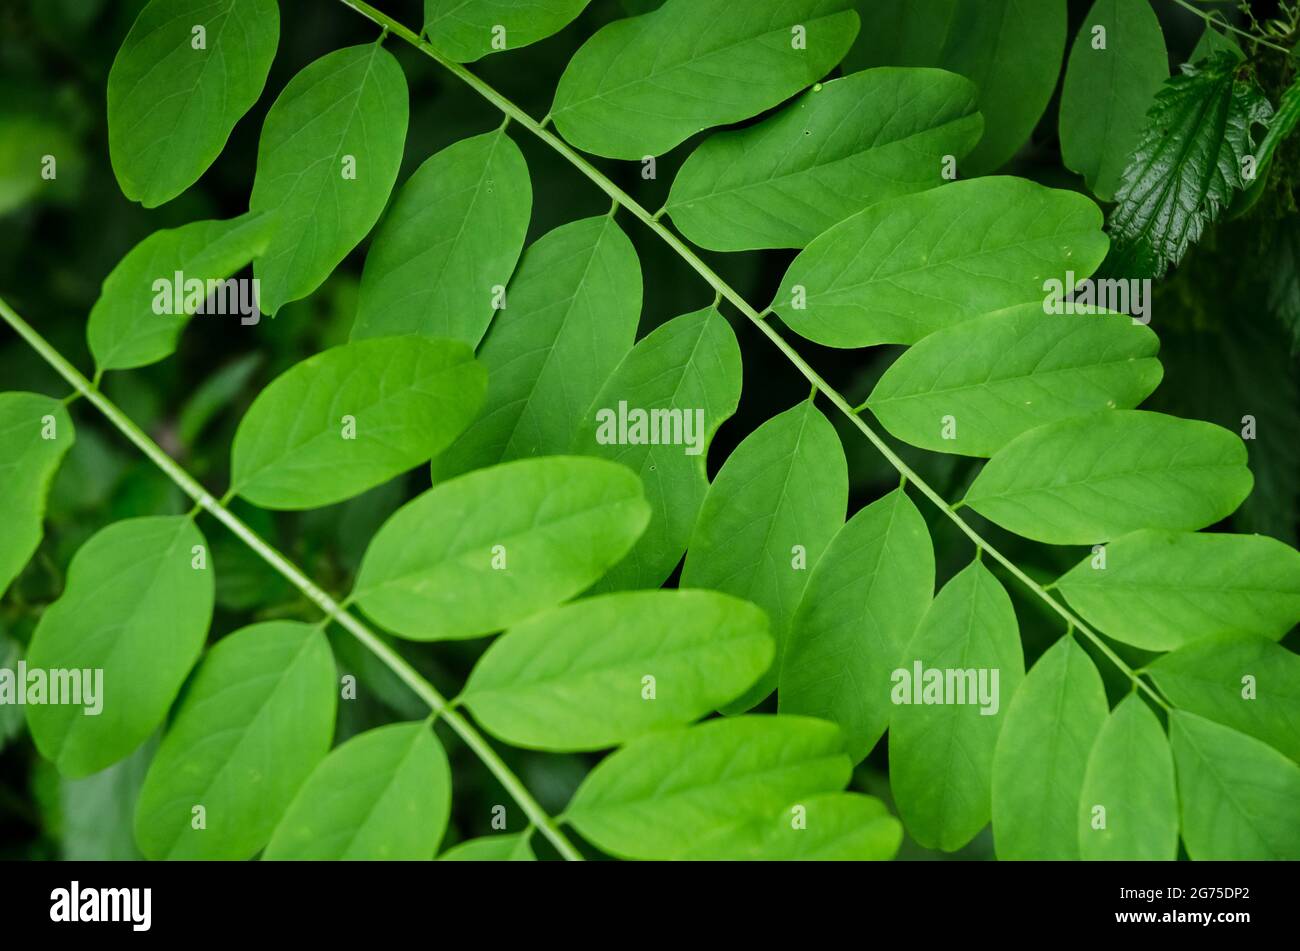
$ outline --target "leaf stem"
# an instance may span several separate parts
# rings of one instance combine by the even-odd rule
[[[303,572],[206,491],[193,477],[170,457],[0,297],[0,316],[56,371],[110,421],[129,440],[200,507],[211,514],[297,588],[329,618],[340,625],[372,652],[461,737],[504,787],[528,817],[567,861],[583,859],[552,819],[472,724],[450,707],[446,699],[393,648],[312,581]]]
[[[903,478],[909,480],[972,541],[1065,620],[1074,624],[1105,656],[1163,707],[1165,703],[1098,635],[963,520],[949,503],[915,473],[823,378],[796,351],[765,318],[772,308],[758,312],[702,260],[691,248],[574,149],[462,65],[445,59],[411,30],[363,0],[339,0],[343,4],[410,43],[466,83],[481,96],[559,153],[596,185],[662,239],[718,293],[750,319],[816,389],[821,391],[863,434]]]

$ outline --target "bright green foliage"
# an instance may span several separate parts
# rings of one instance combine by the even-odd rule
[[[1169,75],[1168,56],[1160,23],[1148,0],[1096,0],[1079,30],[1070,55],[1062,92],[1059,122],[1063,163],[1083,176],[1092,192],[1102,201],[1112,200],[1128,157],[1138,142],[1148,111],[1159,88]]]
[[[1100,675],[1086,652],[1067,634],[1037,660],[1010,702],[994,754],[992,786],[992,819],[996,850],[999,859],[1079,859],[1078,810],[1089,754],[1109,712]]]
[[[230,278],[266,249],[275,222],[267,216],[255,213],[226,221],[196,221],[178,228],[155,231],[129,251],[106,277],[87,324],[87,341],[99,371],[144,366],[169,357],[176,350],[181,332],[200,308],[226,333],[259,322],[258,313],[242,314],[238,305],[258,303],[249,295],[208,284]]]
[[[530,246],[508,291],[507,306],[497,315],[478,353],[489,379],[485,405],[477,420],[435,465],[435,475],[444,478],[502,461],[567,451],[577,424],[609,374],[632,347],[640,314],[642,289],[639,261],[630,241],[610,216],[601,216],[561,225]]]
[[[499,465],[443,483],[401,507],[378,531],[364,555],[353,596],[368,615],[399,635],[421,640],[474,637],[502,629],[581,592],[624,556],[649,520],[649,511],[639,479],[626,467],[602,460],[573,457],[551,457]]]
[[[222,639],[201,663],[153,760],[138,801],[135,820],[136,839],[146,858],[247,860],[267,845],[275,824],[307,776],[328,751],[333,734],[336,703],[335,667],[324,633],[298,622],[274,621],[249,626]],[[203,824],[195,828],[195,806],[203,807]]]
[[[994,750],[1010,704],[1025,673],[1016,617],[1007,593],[988,569],[977,560],[948,582],[934,600],[896,665],[907,677],[894,676],[889,737],[891,787],[897,807],[912,837],[927,847],[953,851],[963,846],[990,821]]]
[[[696,244],[719,251],[771,247],[803,247],[832,225],[878,201],[942,185],[944,156],[961,159],[974,147],[984,127],[975,107],[976,89],[967,79],[941,70],[884,68],[865,71],[815,86],[772,117],[745,129],[712,135],[689,157],[674,180],[666,207],[675,224]]]
[[[1178,840],[1178,810],[1172,752],[1159,720],[1136,692],[1121,702],[1105,721],[1090,752],[1079,802],[1078,829],[1080,857],[1091,860],[1175,860]]]
[[[354,342],[327,350],[299,363],[268,385],[254,402],[238,428],[232,449],[232,486],[241,496],[263,507],[285,509],[313,508],[347,499],[425,461],[444,449],[468,424],[481,404],[486,383],[484,371],[466,345],[454,341],[419,338],[387,338]]]
[[[438,856],[440,861],[536,861],[536,856],[532,849],[529,837],[522,834],[485,836],[460,843]]]
[[[72,558],[63,595],[46,609],[33,635],[27,658],[29,668],[103,671],[96,703],[103,706],[98,714],[86,715],[87,698],[80,704],[45,704],[27,706],[28,725],[38,750],[66,776],[79,777],[98,771],[131,753],[160,725],[202,649],[212,614],[213,569],[204,538],[192,521],[183,517],[152,517],[121,520],[93,535]]]
[[[446,828],[450,809],[451,777],[445,753],[426,722],[392,724],[357,735],[331,752],[308,777],[276,828],[263,858],[270,860],[429,860],[434,856]]]
[[[1189,856],[1196,860],[1300,860],[1300,811],[1295,807],[1300,798],[1300,767],[1263,742],[1188,712],[1176,710],[1170,714],[1170,733],[1177,771],[1182,821],[1182,836]]]
[[[735,830],[727,829],[705,839],[681,855],[682,859],[724,861],[877,861],[893,859],[901,842],[903,828],[879,799],[855,793],[823,793],[805,797],[777,816],[754,819],[748,826]]]
[[[1300,763],[1300,656],[1267,640],[1233,633],[1206,637],[1158,659],[1148,668],[1152,678],[1165,696],[1177,707],[1255,737]]]
[[[1268,536],[1142,530],[1119,538],[1106,547],[1104,562],[1091,555],[1059,579],[1057,586],[1083,618],[1115,638],[1148,650],[1173,650],[1204,637],[1221,634],[1258,635],[1276,640],[1288,632],[1300,615],[1300,552]]]
[[[789,267],[772,305],[791,330],[810,340],[833,347],[856,348],[882,343],[912,343],[939,329],[988,312],[1044,298],[1044,281],[1065,279],[1067,268],[1082,279],[1101,263],[1107,248],[1100,211],[1090,200],[1071,192],[1049,189],[1023,179],[999,177],[952,183],[939,188],[882,202],[844,220],[811,242]]]
[[[591,0],[431,0],[424,0],[424,34],[432,47],[447,58],[459,62],[472,62],[492,52],[514,49],[532,44],[557,32],[581,13]]]
[[[886,728],[893,708],[889,698],[892,672],[898,667],[903,650],[930,604],[934,587],[934,552],[924,520],[904,490],[897,489],[856,513],[836,534],[812,570],[791,627],[780,672],[778,698],[781,712],[816,716],[836,722],[843,731],[846,750],[855,763],[865,758]]]
[[[1045,314],[1042,303],[1027,303],[939,330],[907,350],[883,375],[868,400],[869,407],[889,433],[914,445],[936,451],[988,457],[1021,433],[1043,424],[1104,409],[1135,407],[1157,387],[1163,371],[1155,355],[1160,343],[1153,332],[1124,315],[1060,316]]]
[[[700,845],[708,835],[710,849],[719,852],[767,836],[766,822],[790,821],[792,805],[813,794],[841,790],[849,779],[850,763],[842,751],[839,729],[824,721],[793,716],[747,716],[709,721],[686,729],[647,735],[616,752],[594,767],[576,793],[565,815],[577,830],[604,851],[626,858],[676,859]]]
[[[634,469],[642,479],[652,511],[650,523],[629,554],[596,584],[599,591],[662,585],[683,556],[709,485],[705,466],[707,448],[719,426],[735,412],[741,393],[742,359],[734,331],[715,306],[669,320],[637,342],[604,383],[574,435],[571,451],[606,458]],[[680,413],[680,433],[670,416],[669,439],[660,431],[659,443],[650,442],[653,432],[636,432],[631,412],[643,410],[651,421],[655,412]],[[620,403],[628,407],[627,433],[620,433]],[[688,424],[695,443],[686,440]]]
[[[5,487],[0,493],[0,524],[5,528],[0,535],[0,595],[4,592],[35,553],[42,536],[42,521],[50,484],[63,458],[75,441],[75,431],[65,408],[60,402],[35,393],[0,392],[0,483]]]
[[[765,614],[747,602],[705,590],[619,592],[583,600],[538,616],[517,625],[492,644],[472,672],[461,698],[484,728],[511,745],[550,750],[585,750],[612,746],[656,729],[687,724],[737,697],[769,668],[775,653]]]
[[[532,207],[532,191],[527,166],[514,141],[501,129],[454,143],[426,160],[402,187],[374,239],[363,270],[353,339],[411,333],[456,339],[477,347],[493,315],[495,290],[506,286],[522,249]]]
[[[117,53],[107,79],[109,157],[123,194],[151,209],[170,200],[192,185],[220,154],[235,124],[260,97],[276,51],[279,32],[279,13],[276,0],[151,0],[135,21]]]
[[[255,274],[260,281],[262,309],[273,316],[283,304],[310,295],[370,230],[384,208],[397,176],[406,134],[409,98],[404,75],[396,60],[378,42],[334,51],[308,65],[288,83],[268,112],[259,143],[256,174],[249,209],[274,215],[277,228],[263,256],[255,264]]]
[[[1025,537],[1052,544],[1088,544],[1105,541],[1142,528],[1195,530],[1210,525],[1233,512],[1249,492],[1253,481],[1246,464],[1246,447],[1237,435],[1212,424],[1141,411],[1120,410],[1067,419],[1031,430],[1006,445],[983,467],[963,502],[994,522]]]
[[[719,471],[704,501],[681,574],[681,586],[717,589],[751,601],[767,611],[777,647],[775,664],[727,712],[742,712],[760,701],[775,688],[789,628],[811,571],[844,521],[848,491],[846,462],[838,434],[810,399],[765,422],[741,443]]]
[[[748,118],[777,104],[829,73],[851,45],[859,23],[849,0],[754,0],[740,5],[731,0],[670,0],[644,16],[618,20],[602,28],[572,57],[559,83],[551,113],[559,133],[580,149],[610,158],[635,159],[662,154],[700,130]]]

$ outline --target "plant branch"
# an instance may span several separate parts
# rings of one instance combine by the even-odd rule
[[[1173,0],[1174,3],[1202,19],[1209,25],[1216,25],[1228,31],[1244,37],[1252,42],[1289,55],[1290,51],[1284,47],[1271,42],[1250,32],[1235,26],[1209,12],[1201,10],[1187,0]]]
[[[530,820],[568,861],[582,858],[557,825],[483,737],[417,670],[371,629],[353,615],[207,491],[176,462],[4,301],[0,298],[0,316],[82,396],[95,406],[112,424],[198,505],[217,519],[314,603],[328,618],[339,624],[375,655],[460,736],[501,783]]]
[[[598,187],[663,240],[720,295],[744,314],[790,361],[815,388],[823,393],[856,427],[905,479],[910,481],[980,549],[984,551],[1069,624],[1090,640],[1103,654],[1164,709],[1169,705],[1107,644],[1078,617],[980,535],[867,424],[840,393],[830,386],[764,318],[768,311],[759,313],[675,234],[565,142],[462,65],[445,59],[417,34],[363,0],[339,1],[425,53],[512,119],[559,153]]]

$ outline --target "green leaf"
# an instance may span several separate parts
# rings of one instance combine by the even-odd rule
[[[40,394],[21,392],[0,392],[0,483],[5,487],[0,493],[0,525],[5,526],[0,536],[0,595],[5,592],[37,550],[43,533],[43,518],[51,482],[63,458],[75,441],[75,430],[63,403]]]
[[[243,269],[268,246],[275,221],[262,214],[249,214],[234,219],[193,222],[174,229],[157,230],[132,248],[106,277],[87,324],[87,341],[99,371],[133,368],[160,361],[175,352],[182,331],[196,311],[204,311],[200,316],[223,323],[222,332],[258,323],[257,301],[236,287],[215,285]]]
[[[766,817],[753,820],[744,828],[724,831],[701,841],[679,857],[688,860],[735,861],[886,861],[894,858],[902,839],[902,827],[880,800],[870,796],[846,792],[817,794],[805,798],[774,818]]]
[[[639,479],[626,467],[601,460],[575,457],[548,457],[499,465],[440,484],[406,504],[384,523],[365,552],[353,597],[374,621],[405,637],[421,640],[468,638],[500,630],[581,592],[624,556],[647,523],[650,514]]]
[[[1015,613],[1006,591],[978,560],[951,579],[937,595],[901,657],[893,682],[889,742],[890,782],[896,805],[910,835],[923,846],[952,852],[967,844],[990,820],[994,750],[1011,702],[1024,676],[1024,663]],[[930,682],[932,673],[940,676],[937,686]]]
[[[27,707],[28,724],[38,750],[66,776],[77,777],[91,774],[129,755],[160,725],[202,649],[211,618],[213,599],[213,572],[203,536],[189,518],[174,516],[130,519],[116,522],[93,535],[73,556],[62,596],[45,610],[34,633],[27,656],[28,670],[81,671],[77,679],[98,694],[93,701],[83,692],[81,704],[32,704]],[[97,715],[85,712],[99,706]]]
[[[1173,861],[1177,856],[1179,820],[1172,751],[1157,717],[1137,694],[1129,694],[1106,719],[1089,754],[1079,803],[1078,830],[1080,857],[1087,860],[1152,861]]]
[[[594,750],[616,745],[657,729],[688,724],[738,696],[769,668],[775,652],[765,613],[747,602],[710,591],[656,590],[609,594],[566,605],[518,624],[493,643],[474,667],[461,698],[487,732],[512,745],[554,751]]]
[[[1040,425],[1109,408],[1132,408],[1146,398],[1161,381],[1162,368],[1155,356],[1160,344],[1155,334],[1126,315],[1045,315],[1043,303],[1030,303],[999,311],[939,330],[908,349],[882,376],[867,402],[874,415],[892,435],[921,448],[964,455],[989,456],[1017,436]]]
[[[772,117],[741,130],[713,135],[691,154],[675,178],[665,207],[685,237],[705,248],[730,251],[774,247],[802,247],[837,222],[881,200],[942,185],[944,157],[962,158],[972,149],[982,133],[983,121],[975,109],[976,87],[964,78],[941,70],[881,68],[816,85]]]
[[[108,141],[112,167],[125,196],[150,208],[163,204],[190,187],[221,153],[234,126],[261,96],[279,39],[279,12],[276,0],[152,0],[136,19],[114,59],[107,81]]]
[[[498,50],[512,50],[532,44],[557,32],[579,15],[591,0],[548,0],[540,4],[534,0],[424,0],[424,34],[433,48],[442,55],[456,62],[468,63]]]
[[[1300,812],[1295,807],[1300,798],[1300,767],[1273,748],[1253,738],[1188,712],[1174,710],[1170,715],[1170,732],[1177,771],[1182,821],[1182,836],[1189,856],[1195,860],[1300,860]]]
[[[1184,64],[1182,73],[1165,81],[1149,113],[1140,140],[1123,173],[1109,227],[1116,246],[1108,269],[1114,273],[1146,278],[1161,278],[1169,265],[1178,263],[1189,247],[1200,239],[1204,226],[1212,224],[1237,190],[1243,188],[1242,159],[1253,151],[1252,126],[1268,121],[1272,108],[1253,79],[1236,79],[1237,60],[1229,53],[1219,53],[1198,67]]]
[[[311,63],[291,79],[268,112],[260,138],[250,210],[266,212],[276,218],[275,232],[267,249],[255,264],[263,311],[273,316],[283,304],[312,293],[370,230],[383,210],[398,174],[407,129],[408,95],[404,75],[395,58],[377,42],[336,50]]]
[[[1096,0],[1079,30],[1070,55],[1061,96],[1059,124],[1063,163],[1084,177],[1091,191],[1102,201],[1112,200],[1128,157],[1139,141],[1147,112],[1163,82],[1169,77],[1168,55],[1161,26],[1148,0]]]
[[[1177,707],[1230,727],[1264,742],[1300,763],[1300,656],[1263,638],[1233,634],[1221,634],[1201,639],[1158,659],[1147,668],[1160,690]]]
[[[837,432],[809,399],[762,424],[741,443],[720,469],[701,508],[682,571],[680,586],[719,590],[753,602],[768,612],[777,646],[775,663],[727,712],[742,712],[759,702],[776,687],[789,628],[810,573],[844,521],[848,494],[847,465]]]
[[[901,487],[860,510],[838,531],[813,569],[792,623],[780,673],[778,696],[780,712],[815,716],[838,723],[844,734],[846,751],[855,763],[865,758],[885,730],[891,714],[890,675],[898,665],[904,649],[932,600],[935,574],[934,552],[924,519]]]
[[[248,860],[267,844],[277,821],[314,767],[328,752],[333,734],[336,705],[335,665],[323,631],[300,622],[274,621],[247,626],[217,642],[199,667],[148,770],[135,813],[136,842],[149,859]],[[194,810],[201,805],[205,824],[196,829]]]
[[[843,789],[850,777],[850,763],[842,751],[840,731],[832,724],[804,717],[745,716],[710,721],[683,729],[646,735],[602,760],[586,777],[565,814],[576,830],[602,850],[621,858],[674,859],[687,853],[708,836],[719,849],[733,831],[743,840],[751,820],[789,818],[789,806],[806,796]]]
[[[755,0],[739,6],[731,0],[669,0],[649,14],[608,24],[587,41],[570,60],[560,80],[551,112],[556,128],[565,139],[582,150],[610,158],[633,159],[663,154],[700,130],[748,118],[776,105],[824,76],[840,61],[856,34],[858,21],[847,0]]]
[[[451,796],[451,774],[444,751],[427,722],[391,724],[357,735],[331,752],[312,772],[275,830],[264,856],[265,860],[432,860],[447,826]]]
[[[1083,618],[1115,639],[1152,651],[1174,650],[1201,638],[1217,634],[1258,635],[1278,641],[1300,618],[1300,551],[1267,536],[1194,533],[1144,530],[1117,539],[1106,547],[1104,561],[1091,554],[1057,581],[1057,586]]]
[[[1045,281],[1064,277],[1068,268],[1081,278],[1091,273],[1104,258],[1107,245],[1100,209],[1083,195],[1043,187],[1023,179],[999,177],[949,183],[941,188],[880,202],[842,221],[812,242],[790,265],[772,307],[792,330],[810,340],[833,347],[856,348],[882,343],[914,343],[931,332],[991,311],[1044,299]]]
[[[456,339],[477,347],[492,317],[494,289],[507,285],[522,248],[532,209],[532,190],[527,166],[517,146],[503,129],[459,141],[426,160],[404,184],[378,231],[366,257],[352,339],[410,333]]]
[[[324,351],[299,363],[274,380],[258,395],[239,425],[232,447],[232,487],[243,497],[262,507],[282,509],[314,508],[347,499],[396,476],[442,451],[469,423],[481,404],[487,378],[468,347],[460,342],[413,337],[396,337],[353,342]]]
[[[977,476],[963,502],[1000,526],[1025,537],[1051,544],[1087,544],[1103,542],[1142,528],[1197,530],[1220,520],[1235,510],[1253,486],[1244,444],[1235,433],[1208,423],[1137,410],[1110,410],[1048,424],[1023,434],[998,451]]]
[[[652,512],[650,523],[629,554],[597,583],[596,590],[657,587],[665,581],[682,558],[709,486],[705,465],[709,445],[719,426],[735,412],[741,393],[742,361],[734,332],[716,307],[710,307],[669,320],[639,340],[605,382],[576,431],[571,447],[573,452],[603,457],[626,465],[640,474]],[[672,415],[660,417],[670,423],[666,434],[637,430],[634,411],[643,410],[651,422],[656,412],[681,413],[680,431]],[[625,425],[620,433],[620,404],[626,404]]]
[[[856,0],[864,25],[848,61],[850,68],[885,65],[940,67],[967,77],[980,89],[978,106],[985,119],[985,132],[979,146],[964,162],[963,174],[982,175],[1003,165],[1025,144],[1047,107],[1057,82],[1067,37],[1067,5],[1065,0]]]
[[[993,757],[992,820],[997,857],[1003,860],[1079,859],[1078,810],[1089,753],[1109,713],[1101,677],[1088,655],[1068,633],[1039,658],[1011,699]]]
[[[80,779],[59,778],[57,785],[60,855],[64,861],[136,861],[144,859],[133,838],[133,817],[139,793],[158,744],[152,737],[127,758],[105,769]]]
[[[569,448],[575,429],[605,380],[632,346],[641,309],[642,286],[639,262],[632,244],[610,216],[600,216],[566,224],[548,233],[528,248],[508,293],[507,305],[497,316],[478,352],[489,375],[484,411],[459,440],[436,462],[435,475],[444,478],[512,459],[562,453]]]
[[[525,834],[483,836],[457,844],[439,856],[439,861],[535,861],[536,857],[530,844],[530,836]]]

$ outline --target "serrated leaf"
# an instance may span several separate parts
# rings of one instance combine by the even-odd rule
[[[585,777],[565,815],[578,831],[600,849],[621,858],[672,859],[681,856],[712,835],[715,846],[754,820],[788,818],[788,806],[806,796],[843,789],[850,776],[850,763],[842,751],[840,731],[832,724],[804,717],[746,716],[708,721],[692,727],[644,736],[604,759]]]
[[[808,339],[831,347],[856,348],[882,343],[912,343],[937,330],[994,310],[1044,299],[1045,281],[1064,277],[1068,268],[1081,278],[1091,273],[1104,258],[1107,244],[1099,208],[1083,195],[1044,187],[1019,178],[997,177],[950,183],[940,188],[883,201],[842,221],[811,242],[791,264],[774,299],[773,308],[793,331]]]
[[[904,352],[881,377],[867,402],[874,415],[892,435],[921,448],[964,455],[989,456],[1020,434],[1045,423],[1106,409],[1135,407],[1156,388],[1164,372],[1155,356],[1160,344],[1155,334],[1126,315],[1046,315],[1042,303],[1029,303],[986,315],[934,332]]]
[[[978,560],[952,578],[936,596],[896,665],[908,676],[893,675],[889,737],[890,780],[896,806],[911,836],[924,847],[953,851],[967,844],[990,820],[994,750],[1011,701],[1025,674],[1016,615],[1006,591]],[[937,693],[930,676],[938,672]]]
[[[768,613],[777,647],[774,663],[750,690],[726,708],[728,712],[742,712],[760,701],[776,687],[790,625],[809,576],[828,544],[844,523],[848,492],[847,465],[838,434],[810,399],[763,423],[739,445],[722,467],[710,487],[691,538],[680,582],[681,586],[719,590],[753,602]]]
[[[412,333],[455,339],[476,347],[492,319],[494,288],[507,286],[522,248],[532,209],[532,192],[528,169],[521,152],[503,129],[456,142],[425,161],[404,184],[376,234],[365,261],[352,339]]]
[[[1221,52],[1199,66],[1184,65],[1181,73],[1165,81],[1150,111],[1139,142],[1123,173],[1109,227],[1116,246],[1107,270],[1127,276],[1158,279],[1200,239],[1204,227],[1213,223],[1236,191],[1244,187],[1241,159],[1253,152],[1252,127],[1270,119],[1272,108],[1254,80],[1236,79],[1237,60],[1230,54]]]
[[[426,722],[391,724],[359,734],[332,751],[311,773],[281,819],[263,857],[267,860],[432,860],[447,826],[451,796],[451,775],[445,753]]]
[[[154,232],[132,248],[107,276],[87,322],[87,341],[99,371],[145,366],[170,356],[176,350],[181,333],[198,309],[226,331],[258,322],[255,296],[210,284],[232,277],[266,249],[276,223],[270,216],[252,213],[232,219],[201,221]],[[246,307],[251,313],[237,313],[231,303]]]
[[[1189,856],[1195,860],[1300,860],[1300,812],[1295,807],[1300,798],[1300,767],[1273,748],[1242,733],[1187,712],[1175,710],[1170,713],[1170,733],[1177,771],[1182,821],[1182,836]]]
[[[774,247],[801,248],[837,222],[881,200],[942,185],[944,157],[963,158],[980,138],[984,122],[975,109],[976,87],[965,78],[941,70],[881,68],[818,84],[771,117],[745,129],[713,135],[691,154],[674,180],[665,208],[685,237],[705,248],[730,251]]]
[[[28,669],[102,672],[102,681],[97,674],[99,714],[86,715],[86,704],[32,704],[27,707],[28,724],[38,750],[66,776],[77,777],[93,773],[129,755],[160,725],[202,649],[211,618],[213,599],[213,569],[209,560],[204,568],[195,568],[196,546],[206,552],[206,541],[190,519],[176,516],[126,519],[112,524],[93,535],[73,556],[62,596],[45,610],[34,633],[27,656]]]
[[[0,525],[5,526],[0,536],[0,596],[4,593],[36,551],[42,538],[46,501],[55,472],[75,440],[75,430],[63,403],[40,394],[21,392],[0,392],[0,483],[5,487],[0,493]]]
[[[765,613],[749,603],[712,591],[657,590],[610,594],[575,602],[517,624],[494,642],[474,667],[461,698],[479,723],[494,736],[516,746],[557,751],[594,750],[616,745],[657,729],[688,724],[738,696],[769,668],[775,652]]]
[[[394,337],[353,342],[326,350],[295,365],[271,383],[258,395],[239,425],[232,446],[232,486],[238,494],[261,507],[283,509],[314,508],[347,499],[384,482],[441,452],[471,422],[481,403],[487,377],[468,346],[458,342],[417,337]]]
[[[515,49],[529,45],[556,33],[579,15],[591,0],[550,0],[540,3],[535,0],[424,0],[424,32],[431,46],[441,54],[456,62],[469,63],[496,51]]]
[[[436,462],[435,475],[441,479],[503,461],[566,452],[576,427],[606,378],[632,347],[640,314],[642,286],[639,262],[632,244],[610,216],[602,216],[569,223],[551,231],[528,248],[508,292],[507,307],[498,313],[478,354],[489,375],[484,410],[459,440]]]
[[[1261,740],[1300,763],[1300,656],[1263,638],[1233,634],[1221,634],[1202,639],[1157,659],[1147,669],[1162,693],[1179,708],[1230,727]]]
[[[536,856],[532,849],[529,836],[524,834],[484,836],[459,843],[437,858],[441,861],[536,861]]]
[[[574,457],[548,457],[502,464],[443,483],[406,504],[384,523],[365,552],[353,597],[368,615],[397,634],[419,640],[469,638],[500,630],[581,592],[625,555],[650,518],[639,479],[626,467],[602,460]]]
[[[708,447],[719,426],[735,412],[741,393],[742,363],[740,349],[730,325],[715,307],[710,307],[669,320],[638,341],[604,383],[574,435],[571,451],[601,457],[626,465],[641,476],[652,513],[648,527],[628,555],[596,584],[597,591],[656,587],[664,582],[683,556],[709,485],[705,465]],[[668,424],[667,434],[660,428],[658,443],[652,442],[654,431],[637,432],[633,412],[641,410],[651,422],[658,411]],[[620,433],[620,405],[626,405],[626,431]]]
[[[1050,544],[1088,544],[1103,542],[1142,528],[1197,530],[1229,516],[1249,493],[1252,483],[1243,442],[1236,434],[1208,423],[1137,410],[1113,410],[1051,423],[1026,432],[998,451],[979,473],[962,503],[1011,532]]]
[[[608,24],[588,40],[570,60],[560,80],[550,114],[562,137],[582,150],[610,158],[633,159],[663,154],[699,130],[745,119],[775,105],[824,76],[840,61],[856,34],[858,22],[849,0],[755,0],[739,6],[730,0],[669,0],[653,12]]]
[[[305,297],[315,290],[370,230],[384,209],[398,174],[407,129],[408,95],[404,74],[394,57],[377,42],[336,50],[312,62],[291,79],[268,112],[259,143],[250,209],[275,216],[275,231],[265,252],[255,265],[263,311],[273,316],[284,303]]]
[[[685,860],[734,861],[886,861],[894,858],[902,839],[902,827],[880,800],[870,796],[847,792],[819,794],[807,797],[777,816],[755,819],[744,828],[724,831],[699,843],[679,857]]]
[[[253,106],[263,90],[279,40],[279,12],[276,0],[152,0],[139,14],[115,56],[107,83],[108,144],[112,167],[125,196],[150,208],[163,204],[191,186],[220,154],[235,124]]]
[[[1089,755],[1079,803],[1078,829],[1080,857],[1087,860],[1148,861],[1173,861],[1177,856],[1179,819],[1172,752],[1158,718],[1137,694],[1129,694],[1104,721]]]
[[[865,758],[887,727],[891,712],[890,676],[932,599],[935,575],[934,552],[923,517],[901,488],[861,509],[835,535],[812,571],[792,623],[779,678],[779,712],[819,717],[837,723],[843,731],[846,751],[855,763]]]
[[[318,628],[298,622],[274,621],[247,626],[219,641],[202,662],[188,688],[146,776],[135,811],[135,840],[149,859],[247,860],[261,850],[300,786],[329,749],[333,734],[336,705],[335,666],[328,642]],[[204,826],[195,829],[193,808],[203,807]]]
[[[1078,31],[1067,65],[1061,99],[1059,125],[1063,163],[1084,177],[1090,190],[1102,201],[1112,200],[1128,157],[1138,143],[1149,107],[1169,74],[1168,55],[1160,23],[1148,0],[1096,0]]]
[[[1267,536],[1142,530],[1119,538],[1106,546],[1104,568],[1094,567],[1095,556],[1090,555],[1059,579],[1056,585],[1084,619],[1113,638],[1152,651],[1174,650],[1203,637],[1221,634],[1258,635],[1278,641],[1300,620],[1300,551]]]
[[[1078,810],[1089,753],[1109,713],[1101,677],[1087,653],[1067,634],[1039,658],[1011,699],[993,757],[992,820],[997,857],[1003,860],[1079,859]]]

